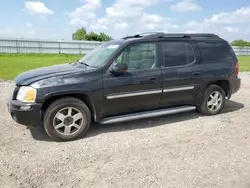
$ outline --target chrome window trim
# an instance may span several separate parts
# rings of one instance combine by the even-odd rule
[[[138,92],[126,93],[116,94],[112,94],[107,96],[107,99],[112,99],[123,98],[128,97],[139,96],[146,95],[155,94],[162,93],[162,89],[160,89],[156,90],[142,91]]]
[[[191,90],[195,88],[194,86],[187,86],[183,87],[179,87],[173,88],[164,89],[163,92],[165,93],[169,92],[182,91],[187,90]]]

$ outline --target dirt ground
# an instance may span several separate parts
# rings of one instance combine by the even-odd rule
[[[231,100],[226,102],[226,107],[221,114],[211,117],[202,116],[195,112],[131,122],[111,125],[93,125],[86,137],[73,142],[61,143],[52,142],[41,129],[37,128],[31,130],[14,122],[10,117],[7,111],[6,102],[13,86],[11,82],[0,82],[0,188],[11,187],[43,187],[47,188],[66,187],[78,187],[85,188],[89,187],[112,188],[124,187],[129,188],[149,187],[184,188],[192,188],[196,187],[209,188],[219,187],[224,188],[250,188],[250,73],[241,73],[242,85],[239,92],[233,96]]]

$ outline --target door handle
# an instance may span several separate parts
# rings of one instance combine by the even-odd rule
[[[146,80],[140,81],[140,84],[146,84],[155,83],[157,79],[157,77],[150,77],[150,78]]]
[[[153,81],[157,79],[156,77],[153,77],[149,78],[149,80]]]
[[[200,75],[200,72],[193,72],[193,75],[196,76]]]

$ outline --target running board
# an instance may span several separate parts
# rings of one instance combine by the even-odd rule
[[[136,113],[124,115],[117,116],[105,118],[102,120],[101,120],[100,124],[109,124],[122,122],[136,120],[141,119],[154,117],[166,115],[174,114],[191,111],[195,110],[197,108],[194,106],[178,106],[180,107],[175,107],[162,109],[150,111]]]

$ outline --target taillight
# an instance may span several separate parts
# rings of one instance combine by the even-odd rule
[[[239,63],[237,61],[235,68],[235,76],[238,77],[239,71]]]

